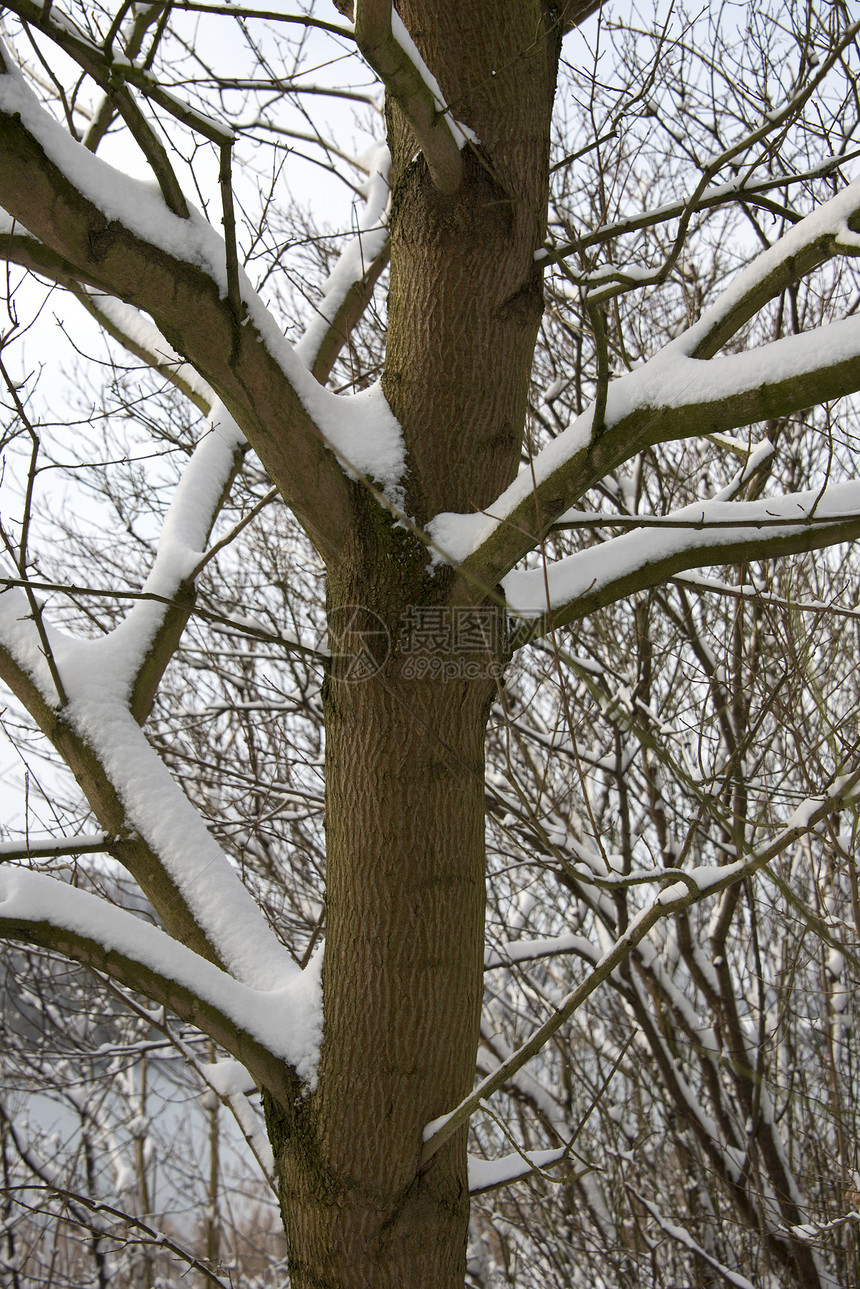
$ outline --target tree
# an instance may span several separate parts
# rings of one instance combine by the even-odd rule
[[[581,1210],[577,1223],[541,1245],[541,1196],[519,1201],[543,1273],[573,1279],[578,1238],[607,1283],[635,1283],[641,1257],[663,1273],[687,1257],[702,1282],[831,1284],[852,1259],[851,1219],[825,1211],[792,1143],[816,1131],[793,1082],[810,1077],[801,1099],[838,1109],[840,1199],[852,1167],[846,1139],[854,1065],[841,1018],[858,912],[850,830],[858,784],[853,673],[826,613],[841,566],[828,556],[797,565],[791,586],[775,560],[838,547],[860,533],[849,415],[831,402],[860,389],[860,329],[850,263],[860,245],[860,187],[847,182],[856,127],[856,28],[840,6],[775,5],[771,27],[608,29],[625,73],[586,72],[583,28],[557,118],[568,140],[551,166],[561,39],[593,16],[592,42],[607,38],[596,4],[360,0],[353,27],[309,13],[184,3],[70,8],[14,0],[0,57],[0,201],[10,269],[5,351],[24,331],[12,264],[71,293],[160,382],[116,381],[128,410],[151,440],[148,475],[93,457],[93,478],[116,512],[114,550],[79,532],[72,560],[33,554],[44,433],[5,358],[9,448],[23,481],[18,515],[5,519],[0,675],[72,773],[99,831],[9,846],[0,872],[0,929],[170,1010],[240,1061],[260,1087],[295,1287],[463,1285],[470,1192],[466,1125],[476,1115],[482,1148],[494,1154],[519,1120],[519,1154],[471,1169],[478,1192],[534,1170],[561,1165],[562,1206]],[[341,152],[281,111],[300,98],[305,32],[357,51],[384,89],[387,147],[342,168],[362,188],[359,230],[335,264],[297,346],[283,337],[292,317],[289,242],[299,240],[264,147],[305,136],[331,166]],[[159,925],[100,894],[81,855],[99,847],[132,877]],[[184,24],[188,10],[236,25],[252,58],[209,52]],[[797,1020],[784,976],[827,997],[824,1051]],[[475,1246],[509,1259],[516,1209],[476,1213]],[[578,1132],[598,1112],[617,1164],[578,1160]],[[132,180],[99,156],[131,137],[152,178]],[[315,813],[324,720],[325,905],[319,904],[320,824]],[[328,643],[319,695],[310,678],[321,657],[312,633],[323,593]],[[826,622],[829,673],[820,668],[800,619]],[[722,582],[678,575],[719,563],[737,571]],[[484,956],[488,814],[491,930],[496,942]],[[383,354],[373,312],[388,281]],[[764,911],[757,873],[774,882],[780,900]],[[235,152],[255,181],[232,182]]]

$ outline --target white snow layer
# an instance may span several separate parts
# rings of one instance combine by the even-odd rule
[[[860,483],[852,481],[827,488],[750,502],[707,501],[690,505],[667,515],[664,527],[638,529],[576,553],[545,568],[513,571],[504,578],[503,584],[511,613],[529,618],[572,602],[587,593],[592,595],[628,574],[679,553],[755,540],[765,532],[772,537],[787,536],[798,531],[798,525],[831,523],[860,514]],[[784,519],[785,525],[773,522]]]
[[[383,249],[388,235],[387,218],[390,199],[389,175],[391,160],[387,145],[381,143],[368,156],[368,178],[363,187],[365,203],[357,221],[357,232],[342,252],[332,272],[321,287],[322,296],[314,315],[293,350],[308,369],[312,367],[328,329],[352,286],[361,280],[376,257]]]
[[[88,293],[95,308],[126,337],[162,364],[172,367],[176,376],[187,384],[193,392],[212,406],[217,400],[211,388],[193,367],[182,359],[169,344],[157,327],[138,310],[114,297],[92,290]]]
[[[189,906],[192,915],[216,947],[229,971],[246,984],[260,989],[298,979],[299,969],[265,922],[261,912],[198,814],[149,742],[128,709],[128,661],[130,650],[113,651],[113,636],[91,641],[74,641],[51,630],[48,639],[69,700],[63,716],[92,747],[125,808],[128,823],[157,854]],[[0,638],[50,701],[53,697],[50,677],[27,601],[22,592],[10,590],[0,594]]]
[[[477,137],[471,129],[455,120],[443,96],[438,82],[428,68],[398,13],[392,5],[391,14],[391,24],[393,36],[419,73],[424,83],[430,90],[439,113],[447,118],[454,139],[461,151],[467,142],[478,143]]]
[[[500,1186],[560,1161],[568,1154],[568,1147],[557,1147],[551,1149],[517,1152],[512,1153],[494,1160],[484,1160],[472,1155],[468,1155],[468,1177],[470,1194]]]
[[[818,208],[744,269],[700,320],[644,364],[610,383],[607,394],[603,428],[609,428],[638,410],[677,410],[689,405],[713,405],[784,380],[860,357],[860,317],[849,317],[804,334],[787,336],[745,352],[708,359],[697,359],[689,356],[720,321],[731,315],[754,288],[811,243],[830,238],[852,250],[846,238],[847,221],[860,205],[860,180]],[[455,565],[474,554],[511,513],[557,470],[592,445],[594,409],[591,405],[536,457],[486,511],[476,514],[441,513],[427,525],[434,547]]]
[[[7,59],[8,72],[0,76],[0,111],[16,115],[70,182],[110,220],[119,222],[131,232],[177,259],[199,267],[215,282],[223,299],[227,294],[226,254],[223,238],[199,211],[192,209],[188,220],[171,213],[156,184],[128,177],[76,142],[39,102],[20,73]],[[378,385],[357,395],[338,395],[321,387],[284,337],[276,321],[240,267],[239,288],[250,322],[292,386],[303,406],[347,471],[373,478],[396,506],[402,502],[401,482],[405,471],[405,451],[401,429]],[[372,183],[372,200],[378,203],[379,191]]]
[[[204,823],[145,736],[128,708],[132,687],[167,610],[161,600],[142,599],[111,634],[92,640],[73,639],[44,624],[53,658],[68,700],[63,716],[93,749],[124,807],[128,826],[136,830],[161,860],[197,922],[214,945],[228,970],[247,986],[266,988],[300,978],[299,969],[267,924],[258,907]],[[220,405],[215,405],[208,432],[189,460],[166,516],[153,567],[143,589],[169,601],[199,561],[224,488],[229,481],[243,438],[235,422]],[[22,591],[11,589],[0,594],[0,638],[52,706],[56,701],[54,686],[27,600]]]
[[[268,1051],[293,1065],[303,1079],[312,1079],[315,1070],[320,1034],[320,954],[306,971],[298,973],[288,984],[281,979],[269,989],[254,989],[238,981],[148,923],[98,897],[41,874],[5,866],[0,869],[0,918],[48,924],[94,941],[107,950],[127,957],[174,982],[225,1015],[238,1029],[250,1035]]]

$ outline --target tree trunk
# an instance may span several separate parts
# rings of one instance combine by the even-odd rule
[[[505,655],[504,613],[475,587],[473,604],[448,602],[452,570],[431,570],[426,550],[356,483],[351,534],[328,581],[329,635],[334,657],[325,686],[327,883],[324,973],[324,1036],[317,1089],[299,1105],[269,1114],[280,1181],[293,1289],[463,1289],[469,1205],[464,1132],[457,1135],[419,1172],[422,1130],[429,1120],[453,1108],[473,1087],[482,997],[484,898],[484,737]],[[550,121],[560,35],[540,0],[490,0],[478,7],[446,0],[402,1],[402,17],[457,115],[480,140],[464,152],[464,184],[454,197],[437,194],[409,129],[394,106],[387,109],[392,157],[392,239],[388,345],[382,386],[404,432],[408,455],[407,512],[420,524],[440,511],[479,509],[510,482],[519,467],[534,346],[541,314],[541,283],[534,255],[545,234]]]
[[[459,1102],[473,1086],[482,996],[484,895],[484,738],[486,722],[503,664],[503,614],[495,608],[452,608],[439,601],[446,579],[428,574],[426,553],[387,521],[379,537],[364,580],[354,578],[355,564],[346,560],[344,576],[329,583],[329,623],[334,656],[325,686],[327,879],[324,975],[324,1039],[317,1089],[291,1116],[279,1157],[293,1289],[422,1289],[462,1289],[469,1204],[463,1134],[438,1153],[424,1173],[418,1171],[424,1125]],[[419,582],[426,602],[416,605]]]

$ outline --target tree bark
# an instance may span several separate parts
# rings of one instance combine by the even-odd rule
[[[462,1100],[473,1085],[482,998],[484,897],[484,740],[486,721],[504,663],[503,613],[492,607],[447,606],[443,598],[448,579],[427,571],[426,552],[367,505],[368,526],[376,526],[376,541],[366,532],[361,545],[373,558],[344,561],[342,574],[329,579],[329,614],[333,661],[325,684],[327,877],[324,976],[324,1038],[317,1089],[281,1123],[279,1165],[293,1289],[432,1289],[459,1289],[464,1281],[468,1198],[464,1135],[454,1138],[423,1173],[418,1170],[424,1125]]]
[[[542,309],[542,279],[533,255],[545,238],[552,109],[561,33],[547,6],[536,0],[490,0],[476,7],[445,0],[405,0],[399,7],[409,30],[440,85],[453,116],[472,131],[476,140],[464,148],[464,178],[454,197],[437,193],[409,128],[394,104],[387,104],[392,162],[391,270],[388,341],[382,387],[405,433],[409,453],[408,510],[420,524],[443,510],[473,511],[487,505],[510,481],[518,468],[527,407],[529,376]]]
[[[422,1173],[419,1166],[424,1125],[455,1106],[473,1087],[483,987],[484,847],[484,743],[486,722],[505,660],[504,614],[478,587],[452,604],[452,570],[432,570],[425,549],[355,483],[351,529],[327,585],[331,668],[325,684],[327,873],[323,1043],[317,1087],[300,1105],[269,1109],[289,1248],[292,1289],[463,1289],[469,1205],[464,1131],[452,1138]],[[539,0],[496,0],[474,7],[443,0],[402,0],[401,15],[457,118],[474,131],[478,141],[464,149],[464,180],[454,196],[438,193],[406,122],[392,103],[387,108],[392,156],[391,294],[383,389],[403,429],[408,453],[407,511],[419,524],[443,510],[470,511],[486,504],[511,481],[520,464],[532,357],[543,304],[534,255],[545,234],[551,111],[560,39],[559,25]]]

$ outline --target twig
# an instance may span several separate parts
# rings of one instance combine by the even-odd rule
[[[238,254],[236,240],[236,228],[231,176],[232,140],[221,143],[220,152],[219,185],[221,191],[226,262],[228,304],[236,322],[241,322],[244,315],[244,306],[241,299],[239,277]]]

